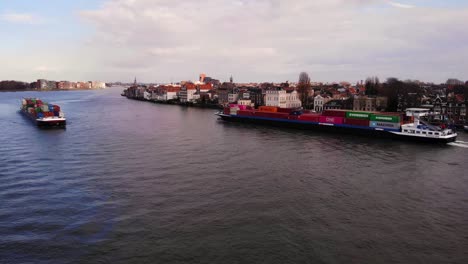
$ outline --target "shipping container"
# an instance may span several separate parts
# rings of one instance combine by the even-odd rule
[[[44,112],[49,112],[49,106],[45,104],[41,105],[40,106],[40,107],[43,113]]]
[[[321,115],[319,114],[303,114],[298,116],[298,120],[305,121],[315,122],[319,122],[320,120]]]
[[[397,129],[400,129],[400,123],[390,122],[371,121],[370,121],[370,127],[379,128]]]
[[[245,110],[239,110],[237,113],[237,115],[242,116],[251,116],[253,115],[253,111]]]
[[[259,111],[256,112],[255,111],[253,115],[257,117],[271,118],[282,119],[287,119],[289,116],[289,114],[285,113],[267,112]]]
[[[368,112],[346,112],[346,118],[349,119],[360,119],[369,120],[372,113]]]
[[[271,106],[260,106],[259,109],[259,111],[268,112],[277,112],[277,107]]]
[[[373,114],[370,116],[370,120],[373,121],[389,122],[398,123],[400,122],[400,117],[396,115],[385,115],[377,114]]]
[[[346,117],[346,114],[347,112],[343,110],[324,110],[322,114],[325,116],[336,117],[344,117],[342,118]]]
[[[320,119],[319,119],[321,123],[339,124],[343,124],[344,118],[342,117],[338,117],[324,116],[320,116]]]
[[[277,112],[286,113],[290,113],[296,110],[296,108],[277,108]]]
[[[247,105],[238,105],[238,108],[241,110],[246,110],[247,109]]]
[[[232,115],[236,115],[237,113],[240,109],[237,107],[231,107],[230,110],[230,114]]]
[[[363,126],[367,127],[369,126],[369,122],[368,120],[360,119],[346,118],[343,123],[348,125],[359,126]]]
[[[225,107],[223,110],[223,113],[229,115],[230,113],[230,108],[229,107]]]

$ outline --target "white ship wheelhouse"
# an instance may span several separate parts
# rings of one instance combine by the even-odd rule
[[[429,115],[429,110],[422,108],[410,108],[406,110],[406,116],[411,117],[414,119],[413,123],[401,125],[401,132],[393,132],[391,133],[407,136],[419,137],[428,138],[452,138],[458,135],[451,129],[443,129],[439,127],[431,125],[425,121],[421,120],[421,117]]]

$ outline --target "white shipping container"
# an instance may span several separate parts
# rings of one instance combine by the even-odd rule
[[[41,105],[41,107],[40,107],[43,112],[49,112],[49,108],[47,104],[43,104],[45,105]]]

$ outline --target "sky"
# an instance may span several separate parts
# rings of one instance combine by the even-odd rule
[[[55,80],[91,80],[132,82],[135,77],[140,81],[163,83],[197,79],[200,72],[226,82],[232,74],[235,82],[270,82],[297,81],[300,72],[307,72],[313,81],[322,82],[349,81],[353,83],[374,75],[383,80],[392,77],[442,83],[449,78],[468,79],[468,1],[464,0],[272,0],[206,0],[202,1],[170,0],[0,0],[0,80],[33,81],[40,78]]]

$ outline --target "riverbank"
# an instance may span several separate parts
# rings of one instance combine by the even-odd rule
[[[224,107],[218,104],[200,104],[191,102],[187,102],[183,103],[175,100],[171,101],[165,101],[149,99],[142,98],[136,97],[132,97],[121,95],[128,99],[140,101],[143,101],[157,104],[176,105],[186,107],[206,108],[209,109],[219,109],[220,111]]]
[[[49,92],[66,91],[87,91],[100,90],[104,90],[102,89],[49,89],[45,90],[37,89],[29,89],[21,90],[23,89],[9,90],[1,90],[0,88],[0,92]]]

